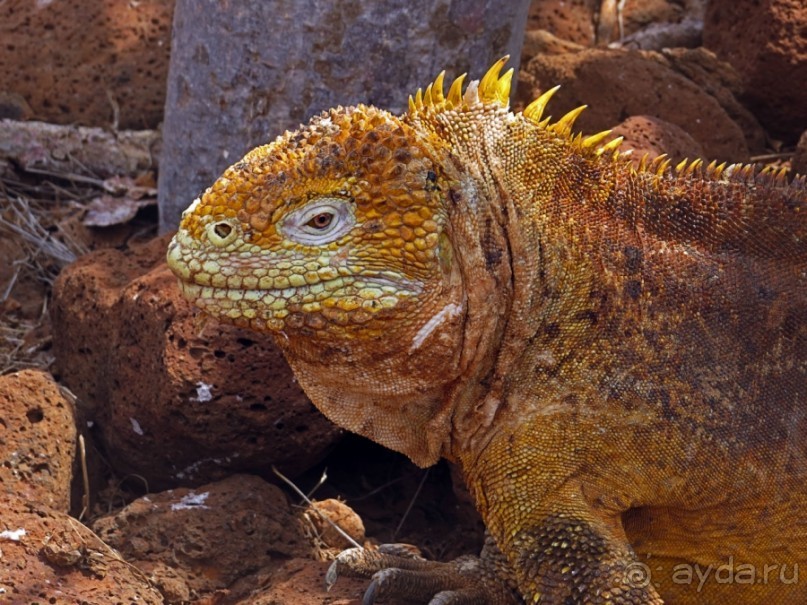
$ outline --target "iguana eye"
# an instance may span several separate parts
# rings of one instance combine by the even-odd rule
[[[324,212],[315,216],[305,224],[318,230],[323,230],[327,228],[332,223],[334,216],[331,212]]]
[[[287,238],[302,244],[319,245],[332,242],[349,232],[356,224],[353,201],[335,197],[316,198],[304,206],[297,209],[282,219],[278,225],[280,232]]]

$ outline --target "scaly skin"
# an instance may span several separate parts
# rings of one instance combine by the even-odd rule
[[[464,564],[424,572],[422,582],[395,568],[375,576],[371,596],[444,593],[433,602],[514,602],[508,591],[513,582],[526,603],[807,603],[807,577],[799,583],[796,566],[807,562],[807,197],[804,179],[757,173],[750,167],[683,164],[673,169],[658,161],[636,169],[599,135],[586,138],[570,134],[575,111],[553,124],[540,120],[548,94],[519,115],[507,111],[510,72],[499,78],[503,60],[463,92],[460,78],[444,98],[442,77],[412,100],[409,113],[399,117],[372,107],[337,108],[313,119],[309,125],[254,150],[232,167],[187,211],[167,256],[186,296],[214,316],[273,334],[311,400],[336,423],[398,451],[425,467],[443,456],[460,464],[494,542],[480,569]],[[336,567],[370,572],[388,566],[419,570],[422,563],[355,552],[342,558]]]

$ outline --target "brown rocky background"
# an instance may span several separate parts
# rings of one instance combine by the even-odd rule
[[[445,559],[479,548],[482,527],[446,465],[422,472],[400,457],[334,428],[311,407],[269,339],[202,319],[179,295],[163,263],[164,238],[156,239],[155,194],[159,131],[163,107],[172,15],[171,2],[104,0],[89,3],[9,0],[0,4],[0,118],[0,154],[0,603],[162,603],[181,604],[358,603],[365,583],[342,578],[330,594],[322,588],[328,559],[347,544],[271,470],[274,465],[307,492],[316,487],[314,508],[347,527],[357,541],[418,543],[430,557]],[[750,4],[719,0],[628,0],[623,7],[611,0],[533,1],[514,102],[517,109],[554,84],[563,85],[548,108],[555,117],[583,103],[589,106],[575,126],[588,133],[611,128],[635,154],[758,162],[807,170],[807,6],[796,0],[759,0]]]
[[[133,129],[156,128],[162,118],[170,44],[173,3],[159,0],[97,0],[81,2],[6,0],[0,7],[0,117],[35,119],[60,124],[76,124]]]

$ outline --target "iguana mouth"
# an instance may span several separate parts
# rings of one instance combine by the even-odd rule
[[[384,279],[346,279],[342,277],[309,285],[279,289],[255,289],[231,287],[217,287],[184,280],[178,281],[183,294],[202,303],[215,301],[217,307],[221,309],[240,307],[242,303],[250,304],[259,302],[274,310],[284,309],[291,305],[303,306],[310,305],[320,305],[325,301],[332,300],[357,299],[358,306],[375,309],[378,305],[389,308],[397,304],[398,299],[418,294],[422,288],[403,288]]]
[[[327,256],[316,258],[286,258],[282,256],[257,256],[253,254],[223,253],[199,248],[185,243],[190,239],[179,231],[168,249],[167,264],[182,282],[225,292],[251,292],[251,300],[260,300],[267,294],[277,297],[289,298],[296,292],[304,291],[327,296],[351,295],[340,291],[345,288],[377,290],[381,292],[365,292],[366,297],[370,298],[391,295],[413,296],[423,291],[423,282],[391,271],[369,270],[351,265],[344,261],[334,265],[333,259]],[[215,298],[227,298],[227,294],[218,293]],[[234,297],[242,295],[229,294]]]
[[[185,298],[192,301],[204,311],[214,316],[225,318],[237,324],[283,331],[291,324],[322,328],[328,323],[361,325],[366,323],[379,313],[393,309],[403,300],[416,294],[416,290],[405,290],[389,284],[388,279],[373,283],[369,280],[354,281],[337,278],[309,286],[269,290],[217,287],[207,286],[184,280],[179,281],[180,290]]]
[[[281,258],[271,263],[264,257],[261,263],[243,266],[228,272],[217,270],[222,266],[232,267],[232,261],[239,259],[237,255],[212,255],[183,245],[177,237],[171,246],[167,257],[168,265],[179,278],[180,289],[184,297],[214,316],[222,316],[237,323],[264,323],[268,328],[283,329],[286,317],[299,314],[337,318],[341,315],[350,319],[347,323],[364,323],[378,312],[396,307],[402,299],[418,295],[423,291],[423,283],[391,272],[366,272],[340,267],[323,266],[315,261],[291,264],[300,269],[308,269],[303,273],[289,273],[289,260]]]

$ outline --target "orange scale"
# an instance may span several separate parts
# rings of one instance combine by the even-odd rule
[[[360,209],[356,211],[357,220],[362,221],[369,221],[378,219],[383,218],[383,214],[374,206],[366,207]]]
[[[392,151],[387,147],[382,144],[376,148],[374,156],[375,160],[379,162],[383,162],[390,159],[392,155]]]
[[[269,218],[266,214],[262,212],[258,212],[250,217],[249,221],[249,225],[255,230],[261,232],[267,228],[269,224]]]
[[[393,211],[388,213],[385,218],[385,223],[390,227],[399,227],[402,223],[402,219],[401,215],[397,212]]]
[[[382,174],[383,179],[387,181],[398,179],[404,174],[405,170],[405,166],[400,163],[391,163],[388,168],[385,169]]]
[[[423,221],[423,218],[419,212],[410,211],[405,213],[402,218],[404,225],[411,227],[416,227],[421,225]],[[431,212],[427,209],[427,217],[431,217]]]
[[[349,324],[349,318],[348,313],[340,309],[332,308],[331,307],[322,309],[322,315],[327,319],[339,325],[343,326]]]
[[[369,322],[372,318],[372,313],[362,309],[358,309],[350,313],[350,318],[353,323],[362,324]]]
[[[415,247],[420,251],[424,251],[428,250],[432,248],[426,240],[421,238],[416,238],[413,243]]]

